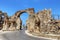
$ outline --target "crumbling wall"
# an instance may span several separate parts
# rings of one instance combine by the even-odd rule
[[[45,9],[44,10],[37,12],[38,13],[30,16],[29,15],[29,19],[27,21],[27,26],[29,31],[37,33],[52,34],[57,34],[55,33],[59,34],[60,32],[60,28],[59,30],[60,26],[57,24],[60,24],[60,22],[55,22],[58,20],[54,20],[51,16],[51,10],[49,9],[50,10]]]
[[[21,10],[17,11],[13,16],[10,17],[6,14],[8,13],[2,13],[4,12],[0,11],[0,29],[3,30],[20,30],[22,25],[22,21],[20,17],[20,15],[26,12],[29,14],[28,20],[26,22],[27,30],[30,32],[41,33],[48,34],[52,33],[55,34],[55,33],[59,34],[60,32],[60,20],[54,20],[51,16],[51,10],[49,10],[45,9],[36,13],[34,12],[34,8],[28,8],[30,9]]]

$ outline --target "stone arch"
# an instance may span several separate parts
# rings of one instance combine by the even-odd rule
[[[30,15],[34,14],[34,8],[31,8],[27,9],[18,11],[13,15],[19,17],[20,17],[20,15],[24,13],[28,13]]]
[[[15,28],[19,29],[20,28],[21,30],[22,21],[20,17],[22,15],[20,14],[27,13],[30,15],[33,15],[34,13],[34,8],[31,8],[27,9],[18,11],[12,16],[11,17],[12,20],[15,21],[16,21],[16,24],[19,25]],[[19,21],[19,22],[18,23],[18,21]],[[15,20],[14,20],[14,19],[15,19]]]

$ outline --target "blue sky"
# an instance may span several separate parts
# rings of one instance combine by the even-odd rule
[[[37,12],[39,12],[37,11],[42,10],[45,8],[50,9],[51,8],[53,16],[54,15],[60,15],[60,0],[0,0],[0,10],[4,11],[2,12],[7,12],[9,16],[12,16],[16,11],[25,9],[30,8],[34,8],[36,13]],[[23,24],[25,24],[25,22],[28,17],[29,16],[25,13],[21,15],[21,19],[23,20]]]

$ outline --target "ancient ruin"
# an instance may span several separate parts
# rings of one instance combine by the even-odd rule
[[[0,30],[5,31],[11,30],[9,31],[16,30],[20,30],[22,26],[22,20],[20,19],[20,15],[26,12],[30,15],[33,15],[34,13],[34,9],[32,8],[28,8],[30,9],[21,10],[17,11],[14,15],[9,17],[7,14],[8,13],[2,13],[4,12],[0,11]]]
[[[49,34],[60,34],[60,20],[56,20],[52,18],[51,14],[51,10],[49,9],[50,10],[45,9],[36,13],[33,12],[33,14],[29,16],[29,17],[26,23],[27,25],[27,30],[30,30],[28,31],[38,33]]]
[[[51,10],[49,10],[45,9],[36,13],[34,12],[34,8],[28,8],[30,9],[21,10],[17,11],[14,15],[9,17],[7,14],[8,13],[2,13],[4,12],[0,11],[0,30],[5,31],[11,31],[20,30],[22,26],[22,21],[20,17],[20,15],[26,12],[29,14],[28,20],[26,22],[27,29],[30,33],[31,32],[42,34],[60,34],[60,20],[56,20],[52,18],[51,14]]]

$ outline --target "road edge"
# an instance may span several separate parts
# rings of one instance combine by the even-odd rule
[[[30,36],[38,38],[40,38],[52,40],[58,40],[56,39],[55,39],[43,37],[32,35],[31,32],[30,34],[28,30],[25,30],[25,33]]]

